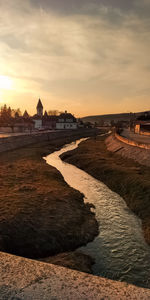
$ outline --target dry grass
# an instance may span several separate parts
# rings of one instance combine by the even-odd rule
[[[62,139],[49,143],[44,143],[18,150],[1,154],[0,159],[1,168],[0,169],[0,250],[15,254],[32,258],[46,257],[57,253],[66,251],[73,250],[93,239],[97,233],[97,224],[95,218],[83,201],[83,195],[71,188],[64,182],[63,178],[55,168],[47,165],[41,156],[47,154],[61,146],[66,142],[70,142],[71,138],[66,140]]]
[[[80,271],[87,273],[92,273],[92,265],[94,264],[94,260],[88,255],[84,254],[80,252],[68,252],[66,253],[62,253],[55,256],[50,257],[41,259],[40,260],[47,263],[58,265],[60,265],[64,267]]]

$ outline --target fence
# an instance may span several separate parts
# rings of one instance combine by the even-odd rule
[[[117,133],[115,133],[115,137],[122,142],[129,145],[137,147],[146,149],[150,149],[150,144],[145,144],[141,143],[131,140],[128,139],[122,136]]]

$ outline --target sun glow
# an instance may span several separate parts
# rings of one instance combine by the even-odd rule
[[[9,77],[1,75],[0,76],[0,89],[10,90],[11,89],[13,84],[12,85],[12,81]]]

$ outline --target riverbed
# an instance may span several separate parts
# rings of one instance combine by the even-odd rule
[[[85,195],[84,201],[87,202],[92,203],[95,207],[96,218],[99,224],[99,235],[95,238],[93,242],[89,243],[84,247],[77,249],[85,253],[90,255],[95,258],[95,263],[93,266],[93,272],[95,275],[102,276],[116,280],[124,281],[141,286],[150,287],[150,248],[146,243],[144,239],[140,219],[135,216],[129,209],[123,199],[117,194],[113,192],[104,184],[78,168],[61,160],[59,156],[63,153],[75,149],[80,143],[87,139],[81,139],[63,147],[62,149],[51,154],[46,157],[47,163],[58,169],[63,176],[65,181],[72,187]]]

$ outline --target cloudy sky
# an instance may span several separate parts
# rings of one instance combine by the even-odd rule
[[[8,104],[15,108],[20,107],[22,112],[26,107],[29,113],[34,113],[38,98],[42,99],[45,109],[56,109],[60,111],[67,110],[78,116],[148,110],[150,109],[150,0],[25,0],[0,0],[0,104]]]

